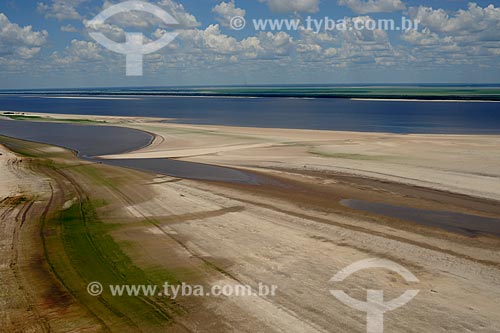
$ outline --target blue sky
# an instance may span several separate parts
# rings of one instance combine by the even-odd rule
[[[125,56],[107,50],[90,37],[89,32],[98,30],[117,42],[125,41],[125,32],[142,32],[150,43],[173,29],[148,14],[134,12],[113,17],[103,26],[95,27],[88,22],[103,10],[121,1],[118,0],[1,0],[0,5],[0,89],[22,88],[130,86],[230,85],[253,84],[391,83],[498,83],[500,75],[500,7],[492,1],[433,0],[429,1],[405,0],[186,0],[153,0],[147,1],[171,14],[180,24],[174,28],[179,36],[166,47],[145,57],[143,77],[126,77],[125,72]],[[349,22],[359,20],[393,19],[399,26],[402,16],[419,21],[419,30],[389,31],[383,29],[346,31],[328,31],[323,29],[318,33],[305,30],[256,31],[252,21],[260,19],[281,19],[305,21],[308,16],[316,20],[326,18]],[[231,28],[230,23],[233,16],[243,16],[246,20],[246,28],[237,31]]]

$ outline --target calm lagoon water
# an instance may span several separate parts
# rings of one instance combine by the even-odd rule
[[[150,144],[153,138],[151,134],[139,130],[110,126],[80,125],[73,124],[4,120],[0,120],[0,135],[58,146],[74,150],[82,158],[107,164],[131,168],[182,178],[250,184],[258,184],[263,181],[260,176],[250,173],[234,169],[196,163],[180,161],[169,159],[129,159],[107,160],[94,158],[101,155],[116,154],[139,149]]]
[[[70,149],[78,152],[80,157],[90,157],[111,154],[117,154],[139,149],[148,145],[152,142],[153,138],[151,134],[141,131],[132,129],[108,126],[82,125],[78,125],[62,123],[21,121],[4,120],[0,120],[0,135],[31,141],[54,145]]]
[[[449,102],[385,101],[338,99],[249,98],[205,97],[165,97],[135,96],[110,99],[86,97],[68,99],[45,96],[0,95],[0,110],[10,111],[123,116],[135,116],[177,118],[177,122],[199,124],[224,125],[276,128],[291,128],[371,132],[449,134],[500,134],[500,103],[492,102]]]

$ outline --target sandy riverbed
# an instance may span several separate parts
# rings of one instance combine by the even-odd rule
[[[135,262],[151,267],[196,266],[198,262],[209,263],[216,271],[203,270],[203,280],[209,284],[245,283],[255,286],[260,282],[280,287],[277,297],[235,298],[207,298],[191,303],[191,315],[177,320],[191,331],[325,332],[330,331],[365,332],[365,315],[338,302],[328,291],[334,287],[349,291],[353,297],[364,299],[367,289],[385,289],[387,298],[397,297],[407,289],[420,289],[420,294],[408,305],[386,315],[386,332],[494,332],[499,330],[500,268],[499,239],[490,236],[468,237],[441,230],[349,210],[338,203],[342,198],[357,198],[432,209],[446,209],[495,217],[499,217],[498,202],[486,199],[500,199],[500,136],[405,135],[181,125],[160,122],[156,119],[70,116],[75,119],[93,119],[149,131],[157,135],[155,142],[143,150],[109,158],[173,157],[194,161],[253,169],[281,179],[288,187],[236,185],[147,176],[137,172],[102,166],[110,176],[127,179],[127,185],[118,192],[112,188],[81,180],[82,190],[110,201],[110,193],[120,199],[102,213],[112,222],[128,220],[129,226],[114,232],[114,237],[132,245],[129,253]],[[407,283],[399,276],[381,270],[360,272],[341,285],[334,285],[328,281],[339,270],[357,261],[374,257],[393,260],[410,269],[421,281],[416,284]],[[157,221],[154,226],[136,223],[146,217]],[[69,168],[65,171],[78,182],[77,172]]]
[[[22,168],[23,160],[19,158],[4,146],[0,145],[0,202],[6,198],[20,196],[26,193],[32,192],[33,188],[33,179],[27,171]]]

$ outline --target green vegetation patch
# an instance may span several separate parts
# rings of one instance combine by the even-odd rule
[[[0,144],[4,145],[10,150],[14,152],[19,155],[26,157],[30,157],[59,158],[70,158],[74,157],[74,153],[70,150],[52,146],[45,144],[21,140],[13,138],[0,135]],[[50,160],[46,159],[44,160],[40,160],[39,163],[43,163],[47,164],[54,163]]]
[[[32,120],[36,121],[53,122],[57,122],[80,123],[106,123],[106,121],[101,121],[86,119],[73,119],[57,118],[53,118],[37,116],[31,116],[16,114],[7,113],[3,113],[2,116],[9,118],[13,120],[28,121]]]
[[[327,97],[350,98],[411,98],[434,99],[452,99],[477,100],[481,99],[492,100],[500,100],[500,89],[493,87],[420,87],[403,86],[396,87],[367,87],[253,87],[225,88],[198,91],[197,93],[203,95],[242,96],[260,96],[307,97]]]
[[[174,285],[181,283],[176,270],[170,271],[162,267],[142,269],[135,264],[126,252],[129,245],[125,242],[118,242],[113,238],[112,233],[129,225],[118,223],[108,223],[102,220],[96,211],[109,204],[105,198],[98,198],[95,194],[88,198],[80,187],[65,175],[64,168],[70,168],[84,176],[87,180],[91,179],[106,178],[95,165],[71,165],[78,159],[66,150],[55,158],[40,158],[47,157],[46,150],[52,146],[4,137],[0,137],[0,142],[16,153],[31,157],[27,162],[35,170],[39,170],[56,181],[62,190],[54,193],[63,193],[63,197],[54,196],[59,203],[57,207],[70,200],[74,202],[69,208],[50,212],[41,219],[41,233],[46,261],[57,279],[89,313],[110,330],[119,332],[140,331],[160,332],[173,322],[172,317],[186,312],[177,302],[159,295],[164,282]],[[157,286],[158,290],[150,295],[132,295],[112,296],[109,285],[120,285]],[[90,282],[99,282],[104,288],[103,294],[95,297],[88,293],[87,287]],[[47,301],[65,305],[68,301],[64,293],[55,293],[47,296]],[[100,182],[97,186],[110,186]],[[181,276],[186,276],[186,272],[180,271]],[[21,197],[17,200],[26,200]]]
[[[392,157],[388,156],[382,155],[369,155],[363,154],[341,153],[330,153],[315,151],[313,150],[309,152],[311,154],[320,156],[324,157],[342,159],[356,160],[375,161],[386,160]]]
[[[95,211],[95,204],[87,199],[55,214],[44,223],[43,232],[48,262],[65,287],[93,313],[107,325],[118,317],[122,319],[120,325],[130,328],[160,327],[170,322],[172,315],[181,312],[171,300],[157,295],[147,296],[113,296],[108,288],[109,285],[153,285],[162,286],[165,281],[175,285],[179,283],[174,274],[159,270],[152,274],[148,274],[133,264],[130,258],[121,250],[121,245],[116,242],[109,233],[118,226],[105,224],[99,220]],[[104,292],[98,297],[91,296],[87,291],[87,285],[92,282],[99,282],[104,288]],[[97,205],[103,204],[99,201]]]

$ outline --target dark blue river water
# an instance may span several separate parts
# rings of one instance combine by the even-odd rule
[[[69,99],[35,96],[3,95],[0,99],[0,110],[7,111],[124,116],[137,116],[175,118],[177,122],[200,124],[224,125],[277,128],[290,128],[372,132],[450,134],[500,134],[500,103],[490,102],[440,102],[352,100],[348,99],[301,99],[279,98],[175,97],[159,97],[139,96],[126,99],[95,99],[89,98]]]

